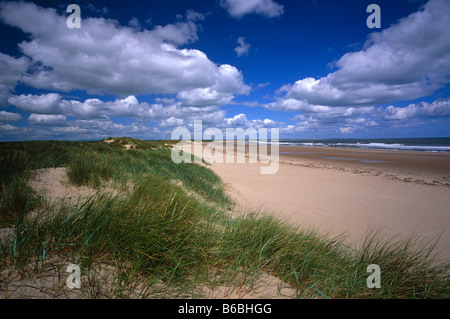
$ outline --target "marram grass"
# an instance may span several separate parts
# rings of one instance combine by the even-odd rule
[[[17,287],[17,282],[23,282],[50,297],[75,298],[171,298],[181,297],[201,298],[204,287],[227,286],[230,291],[251,287],[265,274],[269,274],[290,285],[296,298],[449,298],[449,262],[438,260],[433,243],[422,242],[419,236],[403,240],[386,236],[379,230],[369,230],[366,239],[359,247],[348,247],[342,238],[295,226],[273,215],[258,211],[229,214],[234,205],[226,195],[221,179],[204,165],[190,164],[174,164],[170,157],[170,141],[143,141],[128,138],[109,144],[101,142],[30,142],[1,144],[1,199],[0,216],[10,235],[0,235],[0,297],[30,297]],[[28,188],[26,181],[30,177],[34,168],[66,166],[69,179],[74,185],[86,185],[97,189],[97,193],[90,198],[75,203],[67,201],[59,204],[45,203]],[[75,293],[66,289],[67,264],[78,264],[81,269],[82,288]],[[372,263],[381,267],[381,287],[374,289],[367,288],[367,267]],[[123,145],[135,145],[127,151]],[[56,282],[48,286],[49,279]]]

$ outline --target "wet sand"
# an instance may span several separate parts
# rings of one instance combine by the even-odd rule
[[[387,170],[404,175],[408,175],[412,178],[422,177],[430,180],[434,179],[438,181],[450,183],[450,153],[419,152],[403,151],[375,150],[356,149],[348,148],[315,147],[280,146],[280,157],[288,159],[294,159],[309,160],[317,162],[352,165],[366,168]]]
[[[260,175],[260,167],[268,164],[236,163],[212,163],[211,168],[227,183],[229,193],[237,201],[244,212],[259,208],[303,227],[313,227],[320,231],[334,235],[345,234],[350,244],[357,245],[361,243],[370,227],[381,227],[387,236],[396,236],[400,239],[415,235],[426,241],[434,241],[440,238],[435,250],[445,250],[442,255],[449,259],[450,235],[450,154],[417,152],[364,150],[345,148],[280,146],[279,171],[271,175]]]

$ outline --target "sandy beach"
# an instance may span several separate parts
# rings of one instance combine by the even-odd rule
[[[260,175],[260,166],[267,164],[237,163],[211,163],[212,170],[221,177],[228,186],[228,191],[239,204],[243,212],[258,209],[275,214],[281,218],[303,227],[313,227],[320,231],[336,235],[345,234],[348,241],[355,245],[360,244],[370,227],[381,227],[387,235],[395,236],[399,239],[418,235],[425,241],[436,241],[440,235],[436,250],[444,250],[441,255],[446,258],[450,257],[450,218],[449,214],[450,200],[450,154],[440,153],[366,150],[345,148],[281,146],[278,173],[270,175]]]

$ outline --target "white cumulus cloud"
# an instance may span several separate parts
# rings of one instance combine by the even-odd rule
[[[89,93],[119,95],[178,94],[190,104],[203,105],[210,103],[227,103],[237,94],[248,91],[241,74],[237,69],[227,65],[217,65],[208,58],[205,53],[195,49],[183,49],[179,47],[197,40],[198,21],[203,20],[204,16],[189,10],[186,18],[175,23],[162,26],[156,26],[151,30],[119,25],[118,21],[101,18],[85,18],[81,29],[70,29],[66,27],[66,17],[49,8],[42,8],[32,3],[18,2],[1,2],[0,7],[0,20],[4,23],[18,28],[28,35],[29,39],[20,43],[19,47],[22,53],[31,59],[30,72],[22,74],[21,80],[26,84],[35,88],[67,92],[74,90],[85,90]],[[17,80],[10,78],[9,86],[0,91],[10,90]],[[15,61],[10,61],[7,67],[11,68]]]
[[[382,118],[389,120],[407,120],[419,117],[424,118],[443,117],[450,116],[450,99],[445,99],[443,100],[438,100],[431,103],[423,102],[416,104],[411,104],[405,107],[400,107],[388,106],[382,113]]]
[[[0,122],[13,122],[22,120],[22,116],[20,114],[11,112],[4,111],[0,111]]]
[[[20,81],[27,70],[29,65],[29,60],[25,57],[15,58],[0,52],[0,107],[5,107],[7,99],[11,94],[18,82]]]
[[[286,98],[300,101],[306,104],[334,106],[364,106],[391,103],[398,100],[410,100],[430,95],[450,81],[450,33],[448,29],[450,22],[450,0],[430,0],[423,9],[402,19],[396,24],[380,32],[372,33],[362,50],[345,54],[335,64],[338,70],[322,78],[305,78],[282,88],[279,92],[286,92]]]
[[[239,37],[237,41],[238,45],[234,50],[236,53],[238,57],[245,55],[246,55],[249,53],[250,47],[251,45],[245,42],[245,38],[243,37]]]
[[[236,18],[240,18],[245,15],[250,14],[256,14],[261,15],[265,17],[272,18],[280,16],[284,13],[284,7],[277,3],[272,0],[221,0],[221,4],[228,12],[232,17]]]
[[[30,124],[49,125],[58,125],[65,124],[66,122],[66,117],[63,115],[54,115],[38,114],[34,114],[34,113],[29,116],[28,120]]]

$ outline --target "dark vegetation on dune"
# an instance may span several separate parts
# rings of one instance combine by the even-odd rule
[[[360,247],[347,247],[341,237],[332,237],[314,230],[295,227],[273,215],[257,211],[236,212],[233,201],[227,196],[222,180],[210,170],[207,164],[172,163],[171,150],[174,141],[146,141],[129,138],[115,138],[113,142],[32,141],[0,143],[0,228],[9,229],[11,236],[0,236],[0,294],[6,296],[12,292],[7,290],[13,276],[41,276],[51,269],[59,269],[63,284],[51,296],[64,296],[65,268],[69,264],[81,265],[83,285],[76,296],[80,298],[133,298],[202,297],[202,287],[227,286],[229,290],[252,289],[263,273],[272,275],[293,287],[293,298],[449,298],[448,262],[437,261],[432,244],[416,239],[399,240],[384,237],[381,231],[368,232],[366,240]],[[94,196],[74,203],[66,201],[56,204],[49,202],[29,186],[29,180],[33,178],[38,170],[65,166],[69,182],[75,186],[87,186],[97,191]],[[378,264],[381,269],[381,289],[369,289],[366,282],[368,275],[367,266],[371,264]]]

